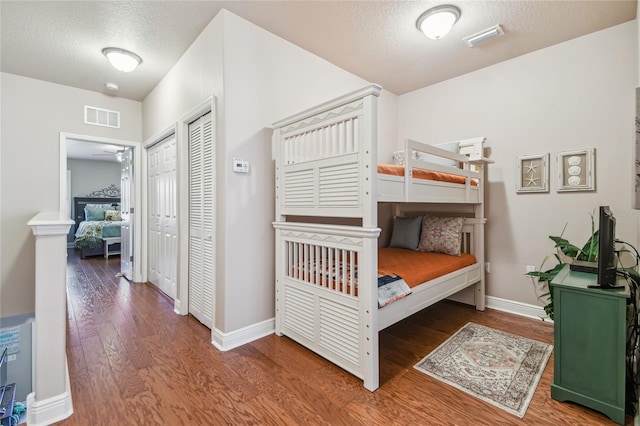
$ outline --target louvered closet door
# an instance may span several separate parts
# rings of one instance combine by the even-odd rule
[[[214,183],[214,151],[212,114],[208,113],[189,125],[190,171],[189,264],[189,312],[209,328],[213,328],[214,284],[215,261],[214,254]]]
[[[177,151],[176,139],[173,135],[148,149],[148,215],[149,230],[148,239],[149,243],[148,258],[148,280],[171,298],[175,298],[176,290],[177,260],[177,217],[176,180]]]

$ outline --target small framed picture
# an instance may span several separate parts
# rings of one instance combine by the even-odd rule
[[[582,150],[558,152],[557,156],[558,176],[558,192],[581,191],[590,191],[595,189],[595,174],[594,169],[595,153],[595,149],[591,148]]]
[[[539,192],[549,192],[549,153],[544,153],[535,155],[528,155],[516,157],[516,189],[518,193]]]

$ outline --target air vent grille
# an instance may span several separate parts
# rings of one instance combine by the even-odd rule
[[[120,128],[120,114],[118,111],[114,111],[85,105],[84,110],[84,122],[87,124],[116,128]]]

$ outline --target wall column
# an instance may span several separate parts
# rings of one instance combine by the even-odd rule
[[[36,238],[35,263],[35,313],[33,367],[34,371],[34,390],[27,398],[27,424],[32,425],[42,425],[54,423],[70,416],[73,412],[66,356],[66,235],[74,222],[63,214],[58,212],[44,212],[35,216],[28,224]]]

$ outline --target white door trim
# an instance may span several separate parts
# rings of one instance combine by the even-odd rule
[[[132,147],[134,151],[134,201],[133,205],[135,213],[134,218],[134,282],[144,282],[146,271],[143,274],[142,263],[142,246],[141,248],[142,236],[141,205],[140,201],[142,192],[141,185],[137,184],[141,181],[141,156],[139,153],[141,145],[140,142],[76,134],[65,132],[60,132],[59,137],[59,151],[60,155],[59,162],[59,211],[65,211],[67,191],[66,180],[67,172],[67,139],[75,139],[90,142]]]

